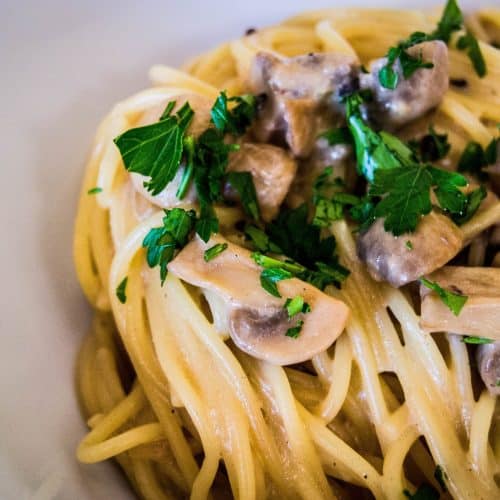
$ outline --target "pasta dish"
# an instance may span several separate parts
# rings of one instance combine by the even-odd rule
[[[89,431],[77,449],[78,460],[87,464],[114,458],[139,498],[157,500],[183,498],[202,499],[491,499],[500,498],[500,243],[500,9],[486,9],[467,15],[451,0],[443,8],[428,12],[393,10],[331,9],[302,13],[276,26],[255,29],[186,63],[181,69],[155,65],[150,71],[152,86],[115,105],[98,128],[85,173],[75,228],[74,255],[81,286],[94,311],[92,326],[81,347],[77,365],[77,391]]]

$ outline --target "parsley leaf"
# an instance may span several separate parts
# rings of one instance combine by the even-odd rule
[[[497,150],[499,142],[499,138],[494,138],[484,150],[480,143],[473,141],[469,142],[464,149],[459,160],[458,167],[458,171],[463,172],[468,172],[477,176],[479,180],[486,180],[489,176],[481,170],[487,166],[494,164],[497,160]]]
[[[325,138],[330,146],[341,144],[353,144],[352,137],[348,127],[338,127],[340,128],[330,129],[320,134],[319,138]]]
[[[162,226],[151,229],[143,240],[142,246],[147,249],[146,256],[148,265],[152,268],[156,266],[160,266],[160,276],[163,285],[167,275],[167,265],[174,257],[177,251],[185,246],[194,227],[196,220],[196,213],[192,210],[187,211],[180,208],[176,208],[169,210],[165,210],[165,214]]]
[[[125,277],[116,288],[116,295],[118,299],[122,304],[126,303],[127,298],[126,295],[126,288],[128,280],[128,277]]]
[[[439,500],[440,496],[438,491],[430,485],[425,483],[420,486],[414,494],[411,494],[406,488],[403,492],[406,497],[411,500]]]
[[[281,249],[276,245],[270,241],[269,236],[261,229],[254,225],[247,225],[245,228],[245,233],[247,237],[251,240],[255,248],[261,252],[270,252],[280,254],[282,253]]]
[[[311,311],[311,307],[304,300],[300,295],[296,295],[293,299],[287,298],[284,307],[286,309],[289,319],[296,315],[300,313],[307,313]]]
[[[295,327],[288,328],[285,334],[288,337],[292,337],[290,338],[296,339],[298,338],[302,329],[304,322],[303,320],[299,320],[296,325]]]
[[[438,39],[443,41],[449,43],[452,33],[460,30],[463,23],[463,15],[456,1],[457,0],[448,0],[440,20],[435,31],[431,35],[434,39]]]
[[[477,40],[470,32],[468,32],[459,38],[457,42],[457,48],[460,50],[467,51],[467,55],[471,61],[477,75],[482,78],[487,74],[486,64]]]
[[[413,140],[409,142],[409,146],[415,153],[419,159],[419,160],[423,162],[436,161],[445,157],[449,153],[451,146],[448,140],[448,134],[438,134],[432,125],[429,128],[429,133],[425,135],[418,140]]]
[[[463,307],[467,301],[468,297],[460,294],[443,289],[438,283],[428,280],[424,278],[421,278],[420,281],[423,285],[432,290],[439,296],[442,301],[450,310],[455,316],[459,315]]]
[[[260,281],[261,285],[267,292],[276,297],[282,297],[278,290],[276,284],[278,282],[285,279],[289,279],[293,277],[292,273],[282,268],[275,267],[269,268],[263,270],[260,276]]]
[[[175,176],[179,167],[183,152],[183,142],[184,134],[190,123],[194,114],[188,103],[184,104],[175,115],[171,115],[175,102],[171,101],[167,106],[159,121],[152,124],[128,130],[114,139],[122,157],[126,169],[131,172],[135,172],[151,178],[143,184],[153,195],[160,193]]]
[[[227,98],[226,92],[222,91],[219,95],[211,111],[211,115],[212,121],[218,130],[224,133],[228,132],[234,135],[239,135],[243,134],[254,118],[256,114],[256,110],[257,100],[255,96],[249,94]],[[228,107],[228,102],[235,102],[236,106],[229,110]]]
[[[103,191],[101,187],[95,187],[90,189],[87,192],[88,195],[92,195],[97,194]]]
[[[465,205],[461,213],[452,214],[452,219],[457,225],[461,225],[470,220],[475,213],[478,209],[481,203],[487,196],[487,192],[484,186],[479,187],[466,195]]]
[[[462,338],[462,342],[469,344],[474,344],[478,345],[485,344],[489,344],[495,342],[493,339],[486,338],[482,337],[472,336],[466,336]]]
[[[254,183],[252,175],[250,172],[229,172],[227,179],[231,185],[238,193],[244,210],[246,214],[255,220],[259,220],[259,207]]]
[[[226,243],[219,243],[215,245],[204,251],[204,258],[205,262],[208,262],[213,259],[219,255],[228,248],[228,244]]]

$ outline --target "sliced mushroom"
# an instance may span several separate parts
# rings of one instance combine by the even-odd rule
[[[244,143],[237,152],[231,154],[227,171],[244,172],[250,172],[253,178],[262,218],[266,221],[272,220],[278,213],[280,207],[288,191],[297,170],[297,165],[294,159],[283,149],[272,145]],[[235,200],[239,197],[229,186],[224,193],[226,198]]]
[[[421,327],[429,332],[446,331],[464,335],[470,335],[500,340],[500,269],[488,267],[466,267],[446,266],[429,275],[428,279],[438,283],[442,288],[460,293],[468,297],[459,315],[455,316],[436,294],[436,293],[421,285]]]
[[[436,212],[432,212],[422,218],[414,232],[395,237],[392,233],[385,231],[383,219],[376,220],[369,229],[357,237],[357,252],[360,259],[365,262],[372,277],[378,281],[386,281],[395,287],[399,287],[415,280],[443,266],[459,252],[463,243],[462,231],[448,218]]]
[[[500,395],[500,341],[488,344],[480,345],[477,350],[476,355],[478,369],[482,379],[489,392],[494,396]]]
[[[277,141],[286,142],[295,156],[305,157],[310,153],[322,123],[326,121],[332,121],[334,116],[340,114],[331,104],[339,101],[341,96],[357,88],[358,63],[354,57],[335,53],[311,53],[307,55],[290,58],[279,58],[269,53],[260,52],[256,56],[252,65],[250,80],[250,87],[255,94],[266,94],[267,99],[264,103],[258,120],[253,131],[260,142]]]
[[[398,86],[393,90],[383,87],[379,80],[379,72],[387,63],[387,58],[378,59],[372,63],[369,74],[360,74],[360,81],[361,87],[370,89],[374,92],[375,100],[375,109],[369,111],[374,119],[387,126],[399,127],[421,116],[439,104],[448,88],[449,83],[448,68],[448,50],[446,44],[441,41],[429,41],[411,47],[406,51],[413,57],[421,56],[423,61],[433,63],[433,68],[419,68],[406,80],[403,75],[399,58],[393,66],[399,77]]]
[[[183,199],[179,200],[176,195],[182,179],[184,171],[184,165],[181,164],[180,168],[172,181],[158,195],[152,195],[144,186],[144,182],[150,178],[137,173],[131,173],[131,179],[135,189],[139,193],[153,204],[162,208],[169,208],[181,205],[192,204],[196,201],[196,193],[193,184],[189,189]],[[186,94],[177,97],[174,113],[188,101],[195,112],[194,116],[187,133],[191,135],[197,136],[206,129],[210,121],[210,115],[211,103],[208,98],[195,94]],[[158,121],[165,108],[167,101],[149,109],[143,115],[136,126],[144,126]]]
[[[225,305],[228,322],[229,334],[238,347],[253,356],[275,364],[284,365],[302,362],[329,347],[343,331],[348,317],[348,308],[344,303],[327,295],[311,285],[295,278],[280,281],[277,285],[283,298],[274,297],[264,290],[260,284],[261,269],[253,260],[249,251],[229,242],[220,236],[213,236],[207,244],[197,237],[186,246],[168,266],[170,272],[186,282],[217,294]],[[285,298],[294,298],[298,294],[311,306],[311,311],[305,314],[299,313],[290,319],[284,309]],[[215,258],[206,263],[203,257],[204,251],[217,243],[227,243],[229,247]],[[305,321],[297,339],[286,336],[287,330],[297,325],[298,320]]]

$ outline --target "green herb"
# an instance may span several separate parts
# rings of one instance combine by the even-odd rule
[[[188,243],[189,237],[196,223],[196,213],[192,210],[187,211],[180,208],[175,208],[170,210],[165,210],[165,214],[162,226],[151,229],[143,240],[142,246],[147,249],[146,257],[148,265],[152,268],[156,266],[160,266],[160,276],[163,285],[167,275],[167,265],[174,257],[177,251],[182,248]]]
[[[194,169],[195,142],[193,136],[189,136],[184,138],[184,149],[186,160],[186,166],[184,170],[182,178],[175,196],[180,200],[181,200],[185,197],[193,179]]]
[[[455,316],[458,316],[468,299],[468,297],[464,295],[449,291],[442,288],[438,283],[430,281],[424,278],[420,279],[421,284],[432,290],[439,296],[441,300],[450,310]]]
[[[438,491],[430,485],[425,483],[420,486],[414,494],[411,494],[406,488],[403,492],[406,497],[411,500],[439,500],[440,496]]]
[[[175,176],[177,172],[182,158],[184,134],[190,123],[194,114],[188,103],[184,104],[175,115],[170,115],[176,103],[172,100],[167,106],[159,121],[153,124],[130,129],[113,140],[119,149],[126,169],[131,172],[135,172],[151,178],[144,182],[144,187],[154,195],[160,193]]]
[[[487,192],[483,185],[466,195],[466,203],[464,208],[461,213],[453,214],[452,217],[453,221],[458,225],[461,225],[470,220],[475,213],[478,209],[481,203],[487,196]]]
[[[118,299],[122,304],[126,303],[127,298],[126,295],[126,288],[128,280],[128,277],[125,277],[116,288],[116,295]]]
[[[288,337],[292,337],[290,338],[296,339],[298,338],[302,329],[304,322],[303,320],[299,320],[296,325],[295,327],[288,328],[285,334]]]
[[[291,318],[297,314],[302,313],[307,313],[311,311],[311,307],[304,300],[299,294],[292,299],[288,298],[287,299],[284,306],[287,311],[288,317]]]
[[[319,137],[321,138],[325,138],[330,146],[341,144],[353,144],[352,137],[348,127],[338,127],[340,128],[330,129],[322,133]]]
[[[421,162],[425,162],[436,161],[445,157],[448,153],[451,147],[450,143],[448,141],[448,134],[441,134],[437,133],[432,125],[429,128],[429,133],[425,135],[419,140],[413,140],[409,142],[409,145],[415,153]]]
[[[468,172],[477,176],[479,180],[486,180],[489,176],[481,170],[487,166],[495,164],[497,160],[497,150],[499,142],[499,138],[494,138],[485,149],[478,143],[474,141],[469,142],[462,153],[458,165],[458,171],[463,172]]]
[[[447,491],[447,487],[445,482],[448,478],[447,474],[446,473],[443,468],[439,465],[437,465],[435,469],[434,476],[434,477],[439,484],[441,488],[444,493]]]
[[[204,252],[204,258],[205,262],[208,262],[213,259],[219,255],[228,248],[228,244],[226,243],[220,243],[211,247]]]
[[[477,75],[482,78],[487,74],[486,64],[477,40],[470,32],[468,32],[459,38],[457,42],[457,48],[460,50],[467,51],[467,55],[471,61]]]
[[[268,235],[261,229],[256,226],[252,225],[247,225],[245,228],[245,234],[249,237],[253,244],[255,248],[261,252],[270,252],[280,254],[282,253],[281,249],[276,245],[271,242]]]
[[[276,297],[280,298],[281,296],[277,288],[276,283],[285,279],[289,279],[293,277],[292,273],[282,268],[267,268],[262,271],[260,277],[260,281],[261,285],[267,292]]]
[[[230,172],[227,176],[227,180],[238,193],[244,210],[246,214],[255,220],[259,220],[259,207],[254,183],[252,175],[250,172]]]
[[[92,195],[97,194],[103,191],[102,188],[98,187],[96,187],[89,189],[87,192],[88,195]]]
[[[496,387],[499,387],[500,385],[500,379],[497,379],[496,383],[495,384]]]
[[[482,337],[472,336],[466,336],[462,338],[462,342],[469,344],[474,344],[478,345],[485,344],[489,344],[495,342],[493,339],[486,338]]]
[[[435,31],[431,35],[434,39],[438,39],[443,41],[449,43],[451,35],[462,28],[463,20],[463,15],[456,1],[457,0],[448,0],[440,20]]]
[[[413,251],[413,245],[411,241],[409,240],[407,240],[405,244],[406,248],[411,251],[412,249]]]
[[[257,102],[255,96],[249,94],[227,98],[226,92],[222,91],[219,95],[211,111],[211,115],[212,121],[218,130],[224,133],[230,133],[234,135],[239,135],[243,134],[254,118],[256,113],[256,106]],[[230,111],[228,108],[228,102],[234,102],[237,104]]]

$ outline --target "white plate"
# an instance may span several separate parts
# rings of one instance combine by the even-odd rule
[[[0,305],[0,498],[5,499],[90,499],[131,498],[127,487],[115,469],[108,465],[80,466],[75,460],[74,451],[85,430],[78,412],[73,385],[73,368],[76,352],[89,323],[89,312],[78,286],[72,264],[71,245],[75,209],[85,158],[97,124],[114,102],[148,85],[147,70],[154,63],[178,65],[185,59],[225,40],[239,36],[247,28],[272,23],[302,10],[335,5],[381,5],[379,1],[265,0],[238,2],[231,0],[96,1],[74,2],[63,0],[41,1],[0,0],[0,85],[2,108],[0,123],[1,159],[0,226],[3,230],[0,249],[1,274]],[[386,6],[416,6],[415,2],[385,1]],[[437,3],[432,1],[418,2],[420,7]]]

